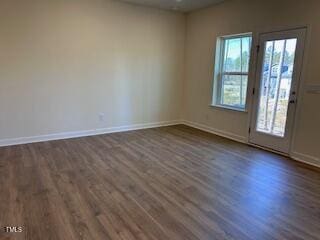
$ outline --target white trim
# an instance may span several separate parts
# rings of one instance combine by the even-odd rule
[[[181,122],[185,125],[198,129],[223,137],[239,142],[243,143],[247,143],[246,137],[232,133],[216,129],[205,125],[189,121],[185,121],[185,120]]]
[[[219,37],[219,38],[226,39],[230,39],[242,37],[246,37],[247,35],[247,37],[252,36],[252,32],[244,32],[246,33],[232,34],[224,35]]]
[[[82,137],[98,135],[106,134],[111,133],[122,132],[135,130],[151,128],[169,126],[181,124],[181,120],[175,120],[173,121],[167,121],[151,123],[136,124],[124,126],[117,127],[103,128],[91,130],[76,131],[70,132],[56,133],[47,135],[43,135],[17,138],[5,139],[0,140],[0,147],[25,144],[40,142],[56,140],[75,138]]]
[[[220,104],[215,104],[217,105],[211,104],[210,107],[217,108],[223,110],[230,110],[242,113],[247,113],[248,111],[244,108],[239,108],[231,106]]]
[[[316,167],[320,167],[320,158],[315,157],[310,155],[297,152],[292,152],[291,154],[291,158],[294,160],[305,163],[309,165],[315,166]]]

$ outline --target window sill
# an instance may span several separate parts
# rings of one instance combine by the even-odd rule
[[[211,107],[223,110],[233,111],[245,113],[248,113],[247,109],[243,109],[230,106],[220,105],[218,105],[210,104],[210,108]]]

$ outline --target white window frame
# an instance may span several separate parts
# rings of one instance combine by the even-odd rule
[[[214,75],[213,88],[212,101],[211,106],[216,107],[234,110],[243,112],[247,111],[247,103],[249,84],[250,68],[252,55],[253,35],[250,31],[249,33],[244,33],[231,35],[223,36],[217,38],[216,49],[215,62]],[[226,40],[237,38],[241,38],[244,37],[251,37],[251,46],[249,54],[249,67],[248,72],[223,72],[224,53]],[[222,76],[224,75],[243,76],[247,76],[248,78],[247,88],[245,94],[246,94],[246,98],[245,102],[244,107],[240,107],[231,105],[223,104],[221,102]]]

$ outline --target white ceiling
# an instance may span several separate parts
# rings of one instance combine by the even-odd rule
[[[120,1],[136,4],[145,5],[158,8],[173,10],[185,12],[188,12],[202,8],[207,7],[211,5],[219,3],[225,0],[117,0]]]

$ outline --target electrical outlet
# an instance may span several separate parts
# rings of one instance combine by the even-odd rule
[[[100,122],[104,122],[105,120],[105,114],[103,113],[99,113],[98,116]]]

